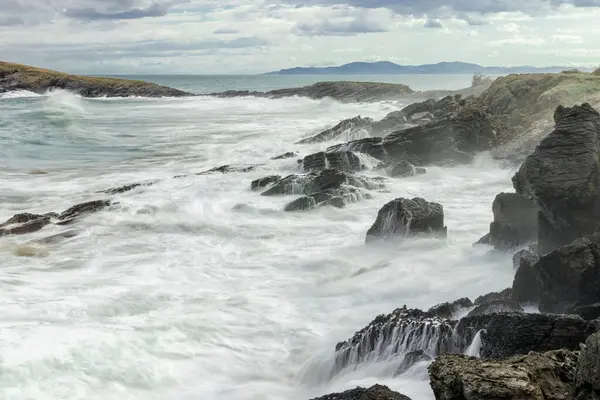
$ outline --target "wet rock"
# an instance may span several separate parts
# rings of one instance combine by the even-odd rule
[[[278,175],[271,175],[266,177],[255,180],[251,182],[251,190],[263,189],[264,188],[280,180],[282,176]]]
[[[487,301],[482,304],[478,305],[466,315],[469,316],[467,317],[486,315],[497,313],[516,312],[524,312],[523,308],[517,303],[511,300],[503,299],[501,300],[495,300]]]
[[[389,169],[389,175],[392,177],[407,177],[426,173],[426,168],[418,168],[411,164],[405,161],[393,164]]]
[[[600,114],[587,103],[570,108],[558,107],[555,113],[555,128],[537,147],[533,154],[529,156],[513,178],[513,184],[517,193],[532,199],[540,207],[539,222],[539,238],[538,242],[540,254],[545,254],[555,249],[568,244],[577,238],[595,232],[600,225],[599,188],[600,166]]]
[[[79,204],[69,208],[63,212],[58,216],[58,220],[61,221],[59,224],[69,221],[71,221],[76,218],[80,217],[96,212],[100,211],[110,206],[113,203],[109,200],[97,200]]]
[[[31,233],[41,230],[42,228],[51,223],[52,215],[42,215],[26,213],[15,215],[4,223],[0,225],[0,236],[15,235],[19,235]]]
[[[309,210],[314,208],[328,205],[338,208],[342,208],[351,203],[355,203],[363,199],[369,199],[373,197],[364,190],[348,186],[344,186],[337,189],[328,189],[330,190],[315,193],[299,198],[285,206],[284,211],[296,211]]]
[[[422,198],[416,198],[410,199],[400,198],[392,201],[383,206],[379,212],[376,220],[372,226],[367,232],[366,243],[369,243],[381,240],[400,239],[404,239],[409,236],[424,234],[442,236],[446,235],[446,228],[444,225],[444,218],[443,207],[438,203],[429,202]]]
[[[317,398],[311,400],[411,400],[410,398],[397,392],[393,391],[386,386],[377,384],[367,389],[365,388],[359,387],[342,392],[325,395]]]
[[[287,152],[278,156],[272,157],[271,160],[279,160],[292,158],[297,156],[299,154],[295,152]]]
[[[436,305],[430,308],[427,312],[437,317],[451,319],[456,316],[457,313],[466,309],[473,307],[473,302],[468,298],[462,298],[452,302],[448,302]]]
[[[490,225],[490,232],[487,238],[487,243],[493,245],[496,249],[503,250],[508,250],[537,241],[538,231],[538,214],[539,210],[533,201],[515,193],[501,193],[496,196],[492,208],[493,210],[494,220]],[[483,238],[479,243],[484,243]]]
[[[321,152],[305,156],[302,162],[302,167],[305,172],[314,172],[329,169],[335,169],[339,171],[350,172],[359,171],[366,168],[361,161],[360,157],[356,153],[348,151],[342,152],[333,152],[329,153]]]
[[[230,165],[225,165],[217,167],[201,172],[195,174],[198,175],[204,175],[211,174],[217,172],[223,173],[242,172],[250,172],[256,169],[259,165],[234,166]]]
[[[282,195],[309,195],[315,193],[341,188],[343,186],[349,186],[357,188],[370,190],[381,189],[385,188],[385,179],[379,178],[369,178],[348,173],[332,169],[328,169],[315,173],[290,175],[278,181],[269,189],[261,194],[265,196]]]
[[[579,317],[555,314],[501,313],[497,314],[470,316],[464,318],[459,321],[456,327],[457,334],[464,337],[472,337],[481,330],[481,345],[480,354],[482,358],[504,358],[535,351],[541,352],[560,349],[577,350],[580,342],[584,341],[591,334],[595,333],[600,327],[599,321],[586,321]]]
[[[139,187],[144,187],[151,186],[159,182],[158,180],[154,181],[153,181],[141,183],[137,183],[129,184],[105,190],[104,193],[109,194],[117,194],[124,193],[128,191],[130,191]]]
[[[347,119],[342,121],[333,127],[325,130],[314,136],[298,141],[297,144],[304,144],[319,143],[339,138],[341,136],[351,137],[363,133],[368,137],[371,130],[371,126],[375,121],[370,118],[362,118],[361,115],[353,118]]]
[[[386,151],[383,146],[383,138],[379,137],[370,137],[351,141],[346,143],[331,146],[326,149],[326,152],[333,152],[350,151],[360,153],[367,154],[377,159],[382,160],[390,161],[386,155]]]
[[[540,300],[540,285],[538,273],[536,270],[535,265],[538,261],[538,257],[532,253],[528,253],[526,254],[522,254],[519,260],[519,265],[513,281],[512,294],[512,300],[520,304],[537,304]]]
[[[479,306],[488,303],[496,301],[511,300],[512,298],[512,288],[508,288],[500,292],[492,292],[485,295],[480,296],[474,301],[474,305]]]
[[[522,249],[515,253],[512,258],[513,266],[516,270],[520,265],[521,260],[527,257],[532,257],[537,260],[539,257],[532,251],[528,249]]]
[[[429,368],[431,386],[437,400],[481,400],[498,399],[533,400],[573,400],[574,381],[578,352],[563,350],[556,350],[543,353],[535,352],[522,356],[501,360],[481,360],[461,355],[443,355],[433,362]]]
[[[581,346],[581,351],[578,359],[577,366],[575,383],[577,400],[596,400],[600,399],[600,333],[589,336],[585,341],[585,345]]]
[[[417,350],[407,353],[398,367],[394,373],[394,377],[398,376],[406,372],[412,367],[417,364],[423,362],[428,362],[433,359],[422,350]]]
[[[600,319],[600,302],[597,303],[580,305],[576,305],[567,311],[568,314],[572,314],[581,316],[584,320],[591,320]]]
[[[547,312],[563,313],[576,306],[584,306],[600,303],[600,232],[595,234],[577,239],[568,245],[551,252],[541,257],[534,267],[537,273],[540,285],[540,311]]]

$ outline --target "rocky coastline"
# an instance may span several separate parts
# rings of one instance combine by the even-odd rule
[[[453,165],[470,162],[478,153],[490,152],[510,166],[520,166],[512,181],[515,193],[499,193],[491,206],[494,213],[489,232],[475,245],[490,246],[490,250],[514,253],[515,278],[512,287],[498,293],[483,293],[475,300],[464,298],[421,310],[404,306],[382,315],[331,350],[335,360],[329,378],[365,362],[396,361],[396,377],[419,363],[428,363],[430,382],[436,400],[520,399],[530,400],[600,400],[600,153],[600,75],[579,73],[567,74],[513,75],[498,79],[478,97],[451,96],[414,103],[377,121],[359,117],[335,123],[331,128],[300,140],[294,150],[265,162],[302,155],[302,144],[327,142],[353,136],[364,136],[299,158],[297,173],[286,176],[272,175],[253,181],[248,190],[266,197],[283,196],[291,198],[283,210],[302,213],[318,207],[339,207],[359,201],[374,201],[377,192],[385,190],[387,181],[425,173],[428,165]],[[441,238],[452,235],[452,227],[445,226],[443,206],[433,199],[399,198],[382,206],[366,236],[366,246],[381,241],[396,243],[421,234]],[[99,200],[77,205],[60,213],[17,214],[0,225],[0,236],[30,234],[51,225],[75,225],[92,212],[109,212],[120,204],[111,197],[129,191],[139,191],[160,181],[148,181],[107,189]],[[366,388],[350,388],[346,392],[326,395],[318,399],[408,400],[405,396],[381,385]],[[225,165],[185,176],[255,171],[261,165]],[[355,101],[372,101],[372,95],[366,89]],[[60,237],[52,236],[43,240],[54,241],[78,233],[74,229]],[[364,173],[370,169],[381,173],[375,177]],[[20,72],[0,75],[5,80]],[[525,311],[533,305],[539,312]],[[587,91],[574,90],[586,84]]]

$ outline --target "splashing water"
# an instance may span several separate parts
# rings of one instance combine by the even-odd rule
[[[467,349],[464,354],[471,357],[475,357],[479,358],[481,349],[482,343],[481,335],[483,330],[479,330],[481,331],[478,331],[474,338],[472,343],[471,344]]]

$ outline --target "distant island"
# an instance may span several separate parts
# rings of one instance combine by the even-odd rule
[[[590,72],[594,69],[588,68],[580,68],[564,66],[535,67],[531,66],[502,67],[494,66],[482,66],[477,64],[460,62],[442,62],[435,64],[413,65],[400,65],[387,61],[379,62],[353,62],[339,66],[325,67],[297,67],[273,72],[269,72],[263,75],[380,75],[403,74],[478,74],[500,75],[518,73],[555,73],[576,68],[583,72]]]

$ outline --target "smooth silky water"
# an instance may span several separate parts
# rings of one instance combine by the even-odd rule
[[[161,183],[111,197],[120,204],[114,210],[97,213],[70,227],[49,226],[32,235],[0,237],[0,394],[3,399],[164,399],[299,400],[380,382],[417,400],[434,398],[427,379],[427,363],[420,363],[395,379],[393,357],[348,368],[329,380],[336,342],[346,340],[377,316],[402,306],[426,308],[440,302],[475,296],[509,287],[514,273],[509,255],[489,253],[491,248],[471,245],[489,230],[492,200],[498,192],[511,190],[511,173],[483,154],[470,165],[451,168],[430,167],[426,175],[388,181],[388,193],[373,192],[374,199],[348,205],[345,209],[327,207],[305,212],[283,213],[283,206],[297,196],[265,197],[249,190],[251,180],[272,174],[284,175],[297,172],[296,158],[269,162],[269,158],[293,150],[305,155],[342,141],[311,145],[293,145],[297,141],[356,114],[377,119],[403,106],[402,102],[343,104],[331,100],[234,98],[126,99],[84,99],[62,90],[41,96],[25,92],[4,94],[0,99],[0,220],[19,212],[59,212],[80,202],[108,197],[98,191],[130,183],[164,178]],[[443,204],[448,228],[448,239],[413,239],[400,244],[364,246],[365,234],[383,204],[397,197],[417,196]],[[252,172],[204,175],[173,179],[174,175],[190,174],[225,164],[265,163]],[[77,230],[79,235],[54,244],[38,244],[31,241],[70,230]]]

